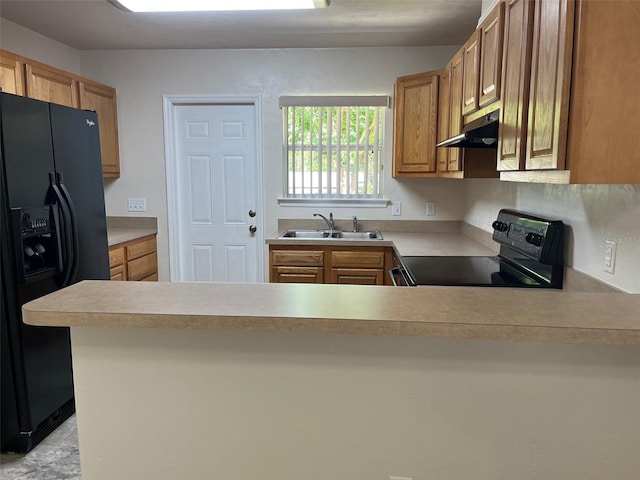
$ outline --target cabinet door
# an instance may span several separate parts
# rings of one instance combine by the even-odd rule
[[[332,276],[331,283],[340,284],[365,285],[384,285],[384,271],[381,269],[376,269],[334,268],[332,271]]]
[[[576,40],[573,56],[573,70],[567,160],[571,175],[571,182],[584,183],[635,184],[635,189],[640,182],[640,157],[635,139],[640,118],[637,81],[640,77],[640,64],[638,53],[640,42],[640,29],[638,22],[640,3],[635,1],[621,2],[604,2],[585,1],[577,3],[576,22]],[[634,239],[637,248],[637,235]]]
[[[18,56],[9,52],[0,50],[0,88],[2,92],[20,95],[24,95],[24,65]]]
[[[480,43],[480,65],[479,88],[479,107],[484,107],[494,102],[500,98],[500,89],[502,62],[503,44],[504,3],[500,2],[482,23],[479,29],[481,38]]]
[[[534,4],[533,0],[511,0],[506,3],[505,19],[502,81],[502,104],[500,114],[500,133],[498,141],[498,170],[504,171],[524,169],[524,165],[527,128],[526,127],[530,82],[531,44],[533,28],[533,12]]]
[[[451,62],[441,71],[439,90],[438,132],[437,141],[440,142],[449,138],[450,117],[451,105]],[[448,170],[449,154],[450,149],[442,147],[437,149],[436,153],[437,163],[437,168],[438,172],[445,172]]]
[[[478,110],[479,105],[478,94],[480,66],[480,46],[481,38],[479,34],[479,30],[476,30],[467,41],[463,48],[464,73],[463,78],[463,91],[462,114],[466,115]]]
[[[125,260],[125,252],[124,247],[120,246],[116,247],[111,247],[109,250],[109,259],[110,269],[124,264]]]
[[[565,165],[571,70],[573,40],[574,10],[574,0],[559,0],[557,1],[539,1],[535,3],[531,69],[531,77],[528,119],[528,138],[526,158],[526,170],[555,169],[563,169]]]
[[[272,268],[271,283],[305,283],[320,284],[324,283],[324,271],[322,267],[298,267],[276,266]]]
[[[393,177],[416,177],[435,176],[436,170],[436,151],[438,96],[439,72],[429,72],[398,78],[396,84],[396,99],[394,125],[394,148]]]
[[[463,97],[464,64],[463,60],[464,56],[464,48],[454,55],[451,61],[451,85],[450,98],[449,127],[449,136],[451,137],[462,133],[463,121],[462,109]],[[462,167],[462,159],[463,149],[457,148],[448,148],[449,154],[447,171],[459,171]]]
[[[125,281],[127,280],[126,275],[126,270],[124,265],[119,265],[119,266],[111,268],[110,271],[110,279],[113,281]]]
[[[75,108],[78,108],[77,87],[76,81],[72,75],[60,70],[38,63],[26,63],[26,95],[31,98],[63,105]]]
[[[78,81],[79,93],[79,107],[83,109],[94,110],[97,112],[99,125],[101,149],[101,154],[103,174],[106,177],[119,177],[120,168],[118,135],[117,112],[116,92],[114,88],[85,80]]]

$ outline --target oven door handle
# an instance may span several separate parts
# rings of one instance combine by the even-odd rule
[[[405,271],[402,266],[396,266],[388,271],[392,283],[395,286],[411,286],[411,283],[407,276]],[[396,280],[396,276],[400,276],[403,282],[399,283]]]

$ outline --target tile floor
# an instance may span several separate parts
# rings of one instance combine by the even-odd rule
[[[2,453],[0,457],[0,479],[5,480],[81,480],[81,474],[78,445],[76,416],[73,415],[46,438],[28,454],[8,454]]]

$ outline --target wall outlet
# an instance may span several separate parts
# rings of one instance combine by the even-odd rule
[[[128,198],[128,211],[131,212],[144,212],[147,210],[146,205],[146,198]]]
[[[392,216],[400,216],[401,214],[401,206],[402,206],[401,202],[392,202]]]
[[[436,214],[436,206],[435,202],[427,202],[426,205],[426,215],[429,216],[435,216]]]
[[[606,243],[605,248],[604,267],[604,271],[613,274],[615,269],[615,265],[616,253],[617,246],[616,242],[607,240]]]

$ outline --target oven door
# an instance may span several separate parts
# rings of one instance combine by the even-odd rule
[[[403,265],[397,265],[388,272],[392,283],[395,286],[399,286],[403,287],[410,286],[416,286],[416,284],[412,281],[410,276]]]

